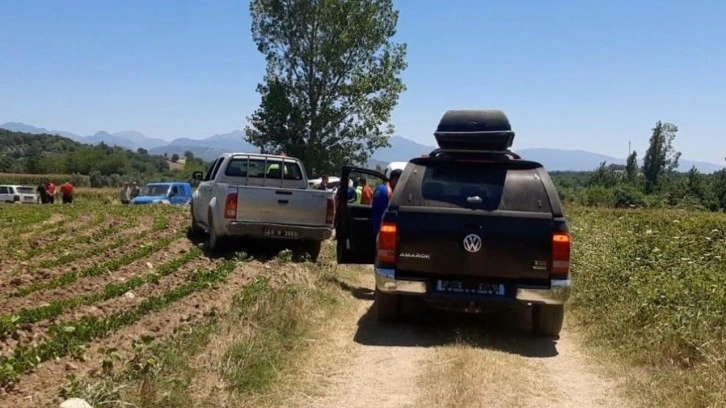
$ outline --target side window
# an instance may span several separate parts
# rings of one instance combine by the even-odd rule
[[[178,185],[174,185],[172,188],[172,194],[176,196],[178,196],[180,193]]]
[[[209,181],[211,178],[212,172],[215,167],[221,159],[222,158],[218,158],[210,164],[209,168],[208,168],[206,173],[203,178],[203,181]]]
[[[224,158],[219,158],[217,162],[213,168],[212,171],[210,178],[210,180],[216,179],[215,178],[216,176],[223,162],[224,162]]]
[[[293,180],[298,181],[303,179],[302,172],[300,166],[297,162],[284,160],[284,165],[283,178],[286,180]]]
[[[8,194],[8,188],[6,187],[0,187],[0,194]]]
[[[338,188],[347,188],[347,200],[349,204],[357,204],[371,206],[376,190],[380,188],[382,192],[385,190],[387,195],[387,187],[384,179],[367,173],[357,172],[351,172],[349,175],[349,186],[339,186]]]

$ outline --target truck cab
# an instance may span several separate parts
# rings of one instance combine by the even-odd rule
[[[379,230],[372,229],[372,208],[338,200],[337,255],[339,264],[374,264],[376,283],[375,298],[378,320],[395,321],[400,318],[402,296],[419,296],[432,307],[456,311],[478,313],[490,306],[532,306],[534,330],[543,335],[558,335],[562,325],[565,304],[570,292],[570,232],[556,189],[544,167],[539,163],[521,158],[510,150],[514,135],[506,115],[501,111],[448,111],[441,120],[435,136],[440,147],[427,156],[410,159],[392,193]],[[341,182],[346,183],[354,174],[364,174],[387,183],[386,175],[372,171],[348,166],[343,168]]]

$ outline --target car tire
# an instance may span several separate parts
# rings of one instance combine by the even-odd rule
[[[321,251],[322,245],[322,241],[309,241],[305,243],[305,251],[309,257],[311,262],[316,263],[319,257]]]
[[[195,216],[193,206],[190,205],[191,213],[190,235],[196,237],[201,236],[203,232],[203,229],[199,227],[198,223]]]
[[[532,316],[533,330],[539,335],[555,337],[559,336],[563,325],[564,317],[564,305],[533,305]]]
[[[401,314],[401,296],[399,295],[385,293],[376,288],[375,291],[375,302],[377,320],[380,322],[396,322],[400,320]]]
[[[210,252],[220,252],[223,246],[223,239],[217,233],[214,226],[214,222],[211,213],[208,218],[209,222],[209,227],[208,248]]]

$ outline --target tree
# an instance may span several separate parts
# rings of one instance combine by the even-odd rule
[[[190,150],[186,150],[183,155],[184,155],[185,159],[189,161],[193,160],[195,157],[194,153]],[[177,161],[179,158],[178,153],[177,156]]]
[[[284,152],[303,161],[311,174],[330,174],[346,163],[364,164],[375,150],[387,146],[394,127],[390,124],[391,113],[405,87],[399,74],[406,69],[406,44],[390,42],[395,32],[399,12],[393,9],[392,0],[252,0],[250,7],[253,40],[267,61],[267,73],[256,89],[261,96],[261,106],[248,119],[249,123],[245,130],[247,140],[265,152]]]
[[[633,182],[637,181],[638,171],[637,152],[633,151],[627,158],[626,166],[625,170],[628,181]]]
[[[142,155],[146,155],[148,154],[148,150],[147,150],[143,148],[138,148],[137,151],[138,154]]]
[[[673,172],[678,167],[678,163],[681,153],[676,151],[673,147],[673,143],[678,129],[676,125],[669,123],[664,123],[658,121],[652,131],[650,143],[643,160],[643,172],[645,179],[645,188],[647,193],[653,192],[662,182],[665,177]]]
[[[171,158],[171,160],[173,163],[177,163],[180,158],[180,156],[178,154],[174,153]]]

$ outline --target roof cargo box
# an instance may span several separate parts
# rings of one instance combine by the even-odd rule
[[[440,148],[445,149],[485,150],[494,151],[505,151],[512,147],[514,136],[509,120],[503,111],[499,110],[449,110],[443,116],[434,135]]]

